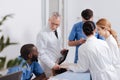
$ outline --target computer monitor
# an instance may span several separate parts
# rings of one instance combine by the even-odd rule
[[[10,74],[5,75],[0,77],[0,80],[21,80],[22,72],[23,71],[20,71]]]

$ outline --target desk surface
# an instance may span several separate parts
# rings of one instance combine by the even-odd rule
[[[53,77],[54,78],[49,80],[90,80],[90,73],[77,73],[69,71],[66,72]]]

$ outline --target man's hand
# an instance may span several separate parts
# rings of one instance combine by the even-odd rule
[[[63,55],[67,53],[68,51],[68,49],[63,49],[63,51],[62,49],[60,53]]]
[[[79,44],[83,44],[86,40],[83,38],[82,38],[79,40]]]
[[[68,40],[68,45],[71,46],[76,46],[82,44],[86,41],[84,38],[79,39],[81,40],[69,41]]]
[[[53,70],[59,70],[60,68],[61,67],[57,64],[55,64],[53,68]]]

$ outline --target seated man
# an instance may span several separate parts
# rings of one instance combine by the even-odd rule
[[[20,65],[18,66],[14,66],[16,67],[11,68],[8,70],[8,74],[11,73],[19,71],[22,71],[22,75],[21,80],[31,80],[31,79],[34,73],[35,77],[33,80],[47,80],[45,75],[41,67],[38,62],[38,58],[37,60],[38,56],[38,52],[36,47],[32,44],[25,44],[27,45],[23,45],[20,51],[21,55],[18,59],[20,60]]]

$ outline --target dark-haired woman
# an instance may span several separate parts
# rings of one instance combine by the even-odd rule
[[[79,59],[77,64],[69,66],[68,69],[69,70],[71,70],[75,72],[86,72],[88,70],[90,71],[92,78],[92,80],[119,80],[117,74],[116,70],[113,65],[112,63],[111,56],[112,58],[112,54],[109,47],[105,41],[103,40],[98,39],[94,36],[96,28],[95,30],[95,26],[93,22],[92,21],[88,21],[84,23],[83,26],[83,31],[87,37],[86,42],[81,45],[79,49]]]

